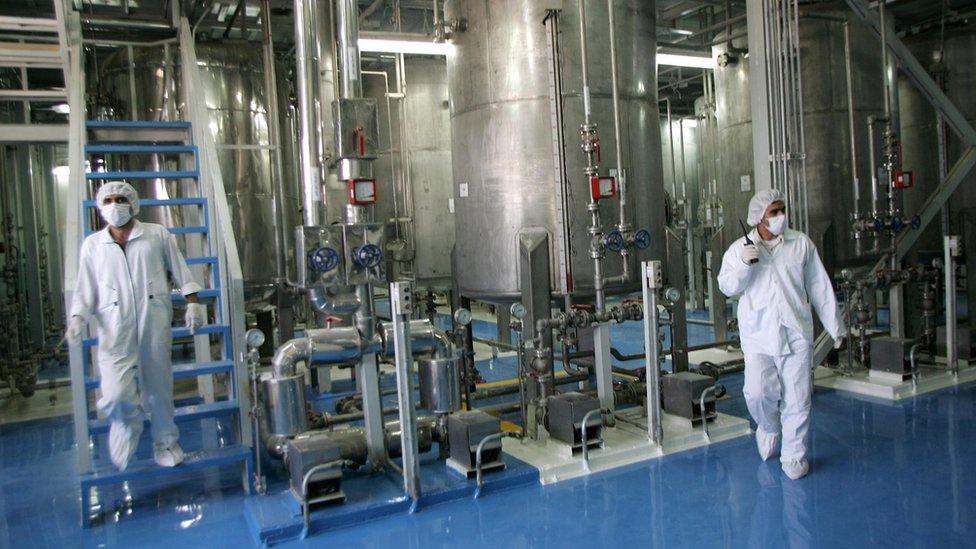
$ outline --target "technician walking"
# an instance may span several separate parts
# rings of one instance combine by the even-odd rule
[[[73,344],[80,343],[84,325],[93,318],[97,321],[98,348],[96,362],[99,369],[101,396],[96,406],[110,419],[109,446],[111,460],[120,469],[125,469],[136,450],[143,429],[144,411],[149,413],[154,444],[153,456],[157,464],[172,467],[182,462],[184,455],[178,441],[179,433],[174,421],[173,382],[171,363],[173,311],[168,276],[172,278],[188,301],[185,322],[191,332],[207,322],[205,305],[197,302],[197,293],[201,288],[194,280],[174,237],[162,225],[140,222],[133,217],[139,212],[138,195],[132,186],[123,182],[106,182],[97,191],[96,203],[108,227],[85,238],[80,251],[77,285],[69,316],[66,338]]]
[[[739,297],[738,312],[739,333],[745,360],[745,380],[743,392],[749,411],[758,425],[756,436],[759,453],[764,461],[774,456],[782,438],[780,457],[783,471],[793,481],[802,477],[810,471],[807,459],[809,421],[813,383],[812,375],[813,327],[811,305],[838,348],[842,344],[843,323],[831,282],[812,241],[805,234],[787,228],[786,204],[781,192],[774,190],[762,190],[750,200],[747,223],[754,228],[749,234],[733,243],[724,255],[718,282],[720,290],[729,297]]]

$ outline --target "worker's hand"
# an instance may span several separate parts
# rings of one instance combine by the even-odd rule
[[[192,334],[199,328],[207,323],[207,309],[205,305],[201,303],[188,303],[185,316],[185,324]]]
[[[69,344],[74,345],[80,344],[82,339],[85,322],[81,316],[75,315],[68,319],[65,334],[65,338]]]
[[[759,257],[759,253],[757,247],[753,244],[748,244],[744,246],[740,252],[740,259],[747,265],[752,265]]]
[[[845,340],[844,336],[837,336],[839,337],[835,339],[834,345],[834,349],[840,349],[843,345]]]

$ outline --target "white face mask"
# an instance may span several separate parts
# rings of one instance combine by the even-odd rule
[[[111,203],[113,204],[104,205],[100,208],[100,212],[104,220],[114,227],[122,227],[132,219],[131,209],[131,205],[127,204],[123,204]]]
[[[767,223],[769,232],[778,236],[783,234],[788,225],[786,214],[782,214],[774,217],[768,218]]]

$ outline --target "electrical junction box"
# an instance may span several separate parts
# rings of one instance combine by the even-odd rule
[[[476,453],[478,445],[487,437],[501,432],[500,420],[482,411],[472,410],[473,411],[458,412],[448,415],[447,427],[448,433],[450,457],[447,464],[450,468],[468,477],[473,476],[476,472]],[[500,439],[486,443],[482,449],[482,472],[506,468],[502,458],[502,443]]]
[[[591,195],[594,200],[597,200],[614,197],[618,193],[616,178],[611,176],[592,176],[590,181],[591,183]]]
[[[958,359],[963,360],[970,361],[976,358],[976,352],[974,352],[974,343],[973,332],[967,327],[957,327],[956,332],[956,339],[957,355]],[[946,331],[945,326],[940,326],[936,328],[936,353],[943,357],[947,356]]]
[[[582,433],[585,428],[587,436],[587,447],[599,447],[602,443],[601,435],[603,419],[601,413],[593,413],[588,419],[584,427],[583,422],[584,417],[593,410],[599,410],[600,403],[597,398],[577,392],[570,392],[549,397],[547,406],[548,410],[548,426],[550,434],[553,438],[570,445],[574,451],[582,449]]]
[[[371,205],[377,203],[377,185],[375,179],[363,179],[352,179],[347,181],[347,185],[349,204],[354,205]]]
[[[899,375],[904,379],[911,378],[910,351],[916,340],[887,336],[870,339],[870,370]]]
[[[302,485],[305,475],[318,465],[335,464],[312,474],[307,485],[307,493],[309,505],[345,501],[345,496],[341,486],[342,476],[342,469],[338,462],[341,461],[341,449],[337,444],[326,437],[311,437],[298,437],[288,441],[285,460],[288,470],[291,490],[296,500],[302,501]]]
[[[706,389],[715,385],[715,379],[705,375],[687,371],[670,374],[662,377],[663,408],[666,412],[686,418],[695,422],[700,422],[704,416],[708,421],[716,418],[715,403],[716,399],[713,393],[708,394],[705,399],[705,410],[701,410],[701,395]]]

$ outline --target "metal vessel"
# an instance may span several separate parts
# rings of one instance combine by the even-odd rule
[[[542,229],[549,233],[552,289],[558,294],[568,279],[575,295],[593,293],[593,271],[589,251],[588,183],[584,176],[585,157],[580,148],[579,130],[583,115],[580,39],[575,3],[565,2],[559,14],[558,47],[562,80],[563,134],[568,193],[567,222],[562,220],[552,112],[555,104],[550,82],[547,26],[543,24],[551,3],[523,0],[454,1],[445,3],[446,20],[462,20],[466,27],[451,36],[456,50],[448,56],[456,220],[455,276],[462,295],[493,301],[514,299],[519,295],[518,242],[521,231]],[[637,0],[616,2],[618,64],[621,110],[623,160],[628,173],[628,221],[636,228],[650,229],[651,248],[631,254],[630,262],[664,257],[664,211],[655,57],[656,36],[654,3]],[[607,4],[587,2],[586,21],[593,119],[598,125],[602,147],[601,174],[615,167]],[[616,221],[617,200],[602,200],[600,208],[606,230]],[[620,255],[607,253],[603,272],[614,276],[622,271]],[[565,226],[570,246],[566,254],[560,252]]]
[[[845,18],[846,12],[834,9],[834,2],[805,7],[798,22],[801,44],[803,120],[805,133],[808,209],[811,236],[829,269],[854,259],[853,239],[850,228],[853,205],[843,22],[815,17],[822,15],[835,18]],[[749,201],[759,182],[753,180],[752,114],[750,105],[749,60],[738,52],[736,62],[715,70],[717,116],[723,169],[718,187],[726,218],[723,239],[726,247],[742,235],[736,217],[745,219]],[[880,115],[883,110],[882,76],[878,42],[861,23],[850,17],[855,117],[855,136],[858,152],[858,175],[862,190],[862,210],[870,206],[867,198],[870,181],[866,119],[870,115]],[[747,46],[745,37],[733,40],[733,47],[745,50]],[[713,47],[713,58],[727,51],[726,43]],[[733,35],[740,34],[740,29],[733,29]]]
[[[229,204],[234,220],[242,266],[250,297],[261,299],[269,295],[276,274],[274,236],[276,229],[272,156],[269,139],[264,75],[260,45],[238,42],[202,43],[196,47],[205,87],[205,100],[211,116],[210,127],[215,140]],[[174,49],[160,48],[133,48],[131,62],[125,48],[120,49],[106,61],[101,72],[100,85],[116,112],[111,114],[121,119],[152,120],[180,120],[179,53]],[[142,197],[179,196],[173,181],[150,180],[138,185]],[[283,198],[287,226],[300,224],[298,192],[295,184],[285,185],[286,194]],[[162,211],[158,209],[141,214],[142,219],[168,224],[180,224],[183,213],[177,207]],[[156,164],[158,159],[146,159],[150,163]]]
[[[374,165],[380,199],[374,207],[374,221],[392,222],[389,230],[391,256],[395,257],[395,277],[409,277],[426,286],[450,287],[451,253],[454,243],[454,225],[451,153],[451,132],[448,105],[447,68],[443,58],[408,56],[398,72],[394,61],[382,62],[365,71],[364,96],[376,99],[378,106],[380,151]],[[398,73],[404,82],[398,84]]]

